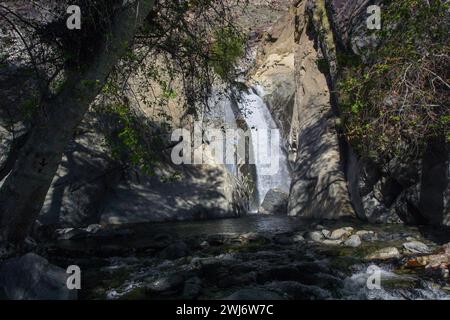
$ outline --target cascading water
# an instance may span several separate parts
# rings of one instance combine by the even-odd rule
[[[249,158],[246,159],[246,163],[255,166],[256,176],[256,190],[255,194],[257,199],[251,202],[251,211],[256,212],[263,201],[268,191],[277,188],[289,193],[290,181],[290,176],[288,168],[288,160],[286,155],[282,148],[282,143],[280,133],[274,120],[268,108],[263,99],[264,95],[264,89],[260,86],[256,86],[245,92],[241,92],[237,102],[237,108],[236,112],[241,112],[245,119],[247,125],[250,130],[247,132],[250,142],[250,146],[246,146]],[[237,129],[236,117],[232,107],[232,99],[227,95],[220,94],[219,91],[215,91],[211,98],[210,102],[213,107],[204,114],[204,123],[205,127],[209,125],[216,128],[220,127],[224,131],[230,129]],[[229,171],[237,177],[239,177],[238,166],[237,162],[231,163],[226,162],[226,165]],[[228,141],[224,139],[224,146],[234,145],[236,140]]]
[[[290,185],[290,176],[288,168],[288,160],[285,153],[282,148],[281,136],[276,124],[268,108],[263,99],[264,95],[264,89],[260,86],[255,86],[241,96],[239,103],[240,108],[244,114],[248,126],[251,130],[251,140],[254,152],[257,180],[257,191],[260,205],[269,190],[276,188],[288,192]]]

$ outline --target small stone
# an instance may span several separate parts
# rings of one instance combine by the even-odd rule
[[[241,242],[246,242],[257,241],[260,237],[261,236],[254,232],[250,232],[239,235],[239,238]]]
[[[92,224],[87,227],[82,230],[84,230],[89,233],[96,233],[103,228],[102,227],[100,224]]]
[[[294,242],[301,242],[305,241],[305,239],[302,235],[298,234],[294,236],[293,239]]]
[[[403,244],[403,247],[408,251],[413,253],[422,254],[426,254],[431,252],[430,248],[425,244],[421,242],[417,241],[410,241],[412,242],[407,242]]]
[[[87,235],[88,234],[85,230],[76,228],[65,228],[63,229],[58,229],[55,231],[57,235],[57,239],[60,240],[70,240],[78,238],[80,238]]]
[[[333,231],[329,237],[329,239],[334,240],[336,240],[349,237],[351,234],[351,230],[346,230],[346,228],[340,228],[342,229],[337,229]]]
[[[371,242],[376,241],[378,240],[378,236],[377,233],[369,233],[361,235],[360,236],[360,237],[362,241],[366,241]]]
[[[208,248],[210,246],[208,242],[209,241],[204,240],[206,241],[204,241],[200,243],[200,247],[204,248]]]
[[[321,242],[325,245],[334,246],[338,246],[342,244],[342,240],[338,239],[334,240],[328,239],[324,240]]]
[[[345,246],[353,247],[355,248],[360,246],[361,244],[361,240],[359,236],[357,235],[353,235],[349,237],[344,243]]]
[[[317,242],[321,242],[324,238],[323,234],[321,232],[317,231],[313,231],[313,232],[308,233],[308,239]]]
[[[399,258],[401,257],[400,253],[398,249],[394,247],[388,247],[379,250],[367,256],[366,255],[366,260],[386,260],[390,259]]]
[[[374,234],[374,231],[362,230],[358,231],[355,234],[361,237],[362,236],[372,234]]]
[[[450,243],[448,243],[444,245],[443,244],[442,248],[444,252],[444,254],[449,255],[450,257]]]
[[[321,231],[324,237],[326,238],[330,237],[331,233],[332,232],[326,229],[324,229]]]
[[[183,283],[184,279],[179,275],[168,275],[151,281],[146,287],[149,290],[155,292],[161,292],[165,291],[174,290],[180,287]]]

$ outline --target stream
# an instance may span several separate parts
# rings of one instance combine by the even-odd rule
[[[50,242],[40,249],[52,262],[64,268],[71,264],[80,265],[82,272],[82,289],[79,293],[80,299],[341,299],[450,299],[450,285],[448,279],[435,271],[418,268],[405,268],[405,262],[411,255],[402,251],[402,244],[410,238],[423,242],[434,252],[449,239],[445,238],[439,239],[438,233],[400,225],[384,226],[367,225],[353,221],[332,222],[328,221],[320,223],[281,216],[253,215],[241,218],[218,220],[131,225],[118,227],[105,227],[64,240]],[[353,248],[342,245],[329,245],[311,240],[311,234],[319,230],[333,230],[344,227],[353,229],[353,233],[363,230],[370,230],[372,236],[364,238],[360,247]],[[401,252],[401,256],[390,259],[368,261],[365,257],[370,253],[385,247],[397,247]],[[378,267],[381,288],[369,289],[367,285],[373,266]]]

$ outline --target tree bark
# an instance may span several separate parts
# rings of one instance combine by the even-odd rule
[[[446,137],[442,136],[442,137],[434,139],[428,143],[428,146],[422,160],[422,170],[419,209],[421,214],[428,224],[439,226],[444,224],[444,219],[447,214],[445,205],[446,201],[445,201],[448,185],[449,153],[446,141]]]
[[[83,118],[89,107],[101,90],[114,67],[126,52],[134,37],[137,29],[154,6],[154,0],[138,0],[124,7],[115,14],[110,35],[105,40],[94,61],[82,69],[81,73],[68,75],[67,80],[61,92],[50,100],[44,103],[45,114],[38,121],[31,131],[29,139],[23,147],[10,174],[6,179],[0,191],[0,241],[5,245],[12,245],[16,246],[22,244],[39,214],[47,193],[62,157],[65,147],[73,135],[75,129]],[[90,32],[84,29],[75,32]]]

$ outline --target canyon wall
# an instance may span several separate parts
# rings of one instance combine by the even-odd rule
[[[338,57],[343,54],[364,61],[371,51],[379,45],[379,40],[367,28],[368,6],[375,4],[383,6],[382,1],[318,0],[293,1],[289,14],[273,28],[261,50],[257,74],[263,82],[289,83],[283,89],[275,88],[268,99],[274,116],[280,120],[286,142],[292,152],[293,176],[289,205],[289,215],[313,218],[328,218],[335,219],[345,216],[353,216],[375,223],[400,223],[450,225],[448,163],[448,146],[444,143],[430,143],[424,157],[407,163],[395,158],[386,166],[358,155],[347,142],[341,130],[338,81],[342,70]],[[280,70],[273,61],[273,52],[287,52],[295,61],[289,72],[285,72],[283,82],[275,70]],[[287,102],[281,97],[294,96],[293,101]]]

